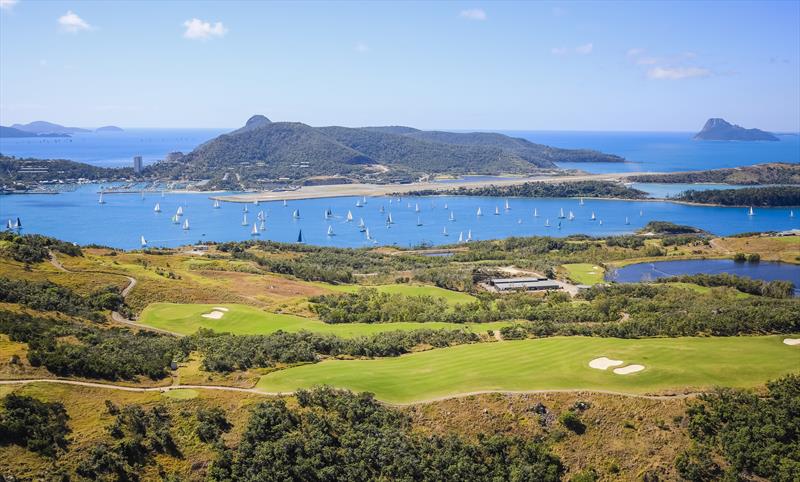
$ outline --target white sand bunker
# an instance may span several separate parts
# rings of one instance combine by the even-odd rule
[[[605,370],[608,368],[618,366],[623,364],[624,362],[620,360],[616,360],[610,359],[606,357],[601,357],[592,360],[589,362],[589,366],[594,369]]]
[[[207,313],[200,315],[203,317],[217,320],[222,318],[224,314],[224,312],[220,311],[216,311],[216,308],[215,311],[209,312],[211,313]]]
[[[229,310],[228,308],[224,307],[214,307],[213,310],[225,312],[228,312]]]
[[[621,375],[625,375],[638,372],[644,370],[646,366],[636,364],[632,364],[624,367],[616,368],[612,371],[616,374]]]
[[[784,344],[792,346],[800,345],[800,338],[787,338],[783,340]]]

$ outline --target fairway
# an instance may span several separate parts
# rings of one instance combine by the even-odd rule
[[[604,282],[604,269],[598,265],[589,263],[574,263],[572,264],[566,264],[562,265],[566,270],[570,279],[579,284],[592,285]]]
[[[155,303],[148,306],[142,313],[138,322],[142,324],[177,333],[189,335],[196,332],[198,328],[205,328],[220,332],[228,332],[236,334],[269,334],[278,331],[295,332],[303,330],[319,333],[328,333],[347,338],[397,330],[438,329],[458,329],[465,328],[476,333],[484,333],[488,330],[498,330],[502,327],[510,325],[510,322],[495,322],[475,324],[464,324],[439,322],[421,323],[407,322],[368,324],[362,323],[328,324],[319,320],[292,315],[269,313],[250,306],[237,304],[187,304]],[[229,309],[218,319],[205,318],[201,315],[211,312],[215,306]]]
[[[411,354],[399,357],[368,360],[334,360],[277,371],[262,377],[256,388],[270,392],[287,392],[322,384],[360,391],[371,391],[381,400],[399,403],[415,402],[477,391],[509,391],[574,389],[616,391],[635,394],[710,387],[714,386],[751,387],[788,373],[800,371],[800,347],[782,344],[783,336],[752,337],[666,338],[638,339],[563,337],[466,345]],[[588,362],[602,356],[646,366],[642,372],[626,375],[589,368]]]
[[[375,289],[381,292],[411,296],[420,296],[424,295],[441,298],[450,304],[468,303],[476,301],[476,298],[467,293],[450,290],[429,285],[413,284],[395,284],[368,286],[348,284],[336,285],[320,282],[310,282],[315,286],[341,292],[352,293],[365,288]]]

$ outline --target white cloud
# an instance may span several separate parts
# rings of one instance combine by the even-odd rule
[[[10,10],[11,9],[18,3],[18,0],[0,0],[0,9]]]
[[[362,42],[358,42],[355,46],[355,50],[360,53],[364,53],[369,52],[370,49],[369,46]]]
[[[183,35],[186,39],[200,40],[204,40],[216,37],[223,37],[229,31],[221,22],[217,22],[212,25],[210,22],[206,22],[197,18],[193,18],[190,20],[185,21],[183,25],[187,28]]]
[[[555,47],[550,50],[553,55],[564,55],[571,54],[586,55],[590,54],[593,50],[593,46],[592,42],[572,48],[566,47]]]
[[[477,9],[468,9],[460,11],[460,16],[467,19],[471,20],[482,21],[486,20],[487,18],[486,12],[482,9],[475,8]]]
[[[76,14],[70,10],[65,14],[57,19],[62,31],[70,33],[77,33],[85,30],[89,30],[93,27]]]
[[[653,67],[647,71],[648,78],[662,80],[678,80],[697,77],[707,77],[712,74],[710,70],[699,67]]]

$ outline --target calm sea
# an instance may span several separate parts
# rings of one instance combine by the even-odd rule
[[[86,185],[75,191],[58,194],[0,195],[0,222],[20,217],[25,232],[40,233],[83,244],[94,243],[129,249],[139,247],[143,235],[151,246],[177,246],[204,240],[223,241],[249,239],[258,212],[263,210],[266,217],[265,228],[258,238],[289,242],[296,241],[301,230],[305,242],[318,245],[345,247],[363,247],[374,245],[358,227],[361,217],[377,244],[409,247],[423,243],[435,245],[456,243],[460,234],[465,240],[470,233],[474,240],[536,235],[565,236],[572,234],[607,235],[632,233],[654,219],[695,226],[722,235],[753,231],[784,230],[800,227],[800,217],[790,218],[790,208],[756,209],[755,216],[748,216],[745,209],[691,206],[659,201],[619,201],[586,199],[583,206],[575,199],[548,198],[544,199],[516,198],[509,199],[510,209],[505,211],[503,199],[483,197],[407,197],[399,201],[384,197],[368,198],[365,207],[356,207],[357,198],[351,197],[289,201],[285,208],[280,202],[255,204],[223,203],[220,209],[214,209],[208,194],[146,194],[143,200],[139,194],[106,194],[104,204],[98,204],[98,185]],[[178,208],[182,208],[191,229],[186,230],[171,221]],[[566,217],[573,211],[575,220],[557,219],[562,208]],[[390,212],[395,223],[387,227],[386,218]],[[332,219],[325,220],[324,214],[330,208],[333,213]],[[248,209],[246,225],[242,225],[245,205]],[[161,213],[154,213],[155,203],[160,203]],[[353,222],[346,222],[348,210],[352,213]],[[294,210],[299,210],[300,219],[291,217]],[[333,230],[333,236],[327,235],[329,225]],[[449,221],[451,211],[456,219]],[[478,207],[483,215],[477,216]],[[593,212],[597,219],[590,220]]]

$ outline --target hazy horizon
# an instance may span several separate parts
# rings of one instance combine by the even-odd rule
[[[781,133],[800,130],[800,2],[514,2],[371,3],[337,2],[116,2],[0,0],[0,125],[45,120],[71,126],[119,125],[124,128],[236,128],[254,113],[317,126],[407,125],[422,129],[516,131],[635,132],[697,132],[709,117],[721,117],[732,123]]]

